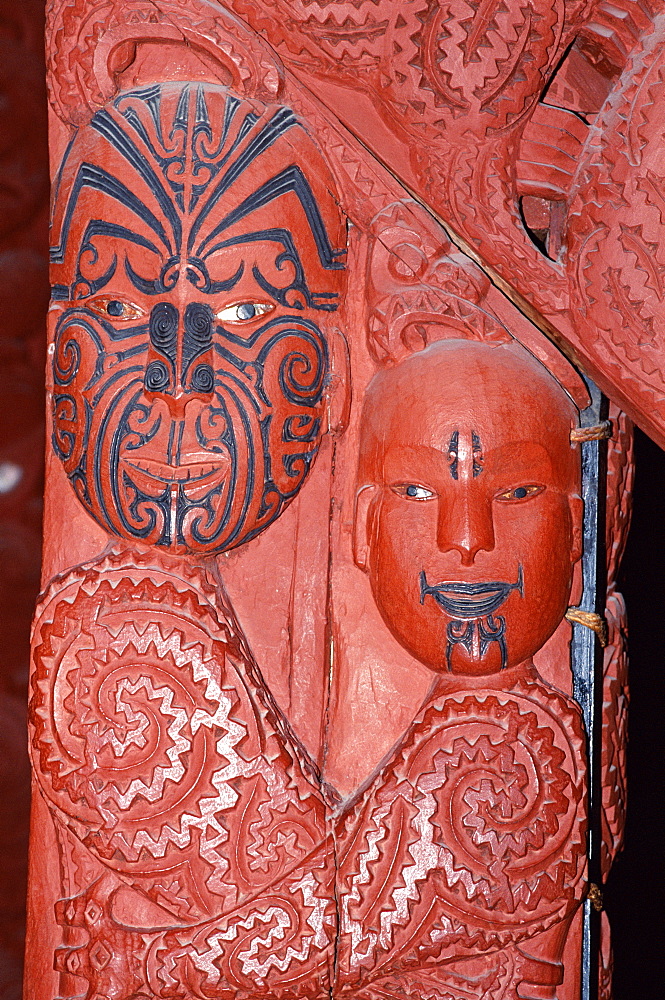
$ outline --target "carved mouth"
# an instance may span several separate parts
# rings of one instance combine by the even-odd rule
[[[199,485],[207,481],[216,481],[224,478],[226,463],[220,460],[213,462],[196,462],[182,464],[175,466],[149,459],[136,459],[132,461],[126,459],[124,464],[142,476],[165,485],[178,484]]]
[[[456,620],[468,620],[478,619],[493,614],[505,601],[512,591],[517,590],[523,597],[523,571],[520,563],[516,582],[512,584],[498,581],[470,583],[456,581],[444,582],[434,585],[428,585],[425,570],[420,573],[420,603],[423,604],[427,595],[432,596],[442,610]]]

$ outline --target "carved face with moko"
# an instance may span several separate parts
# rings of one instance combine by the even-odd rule
[[[368,388],[363,413],[356,515],[355,550],[357,563],[368,572],[378,609],[396,639],[416,658],[434,670],[469,675],[488,675],[528,661],[548,640],[564,616],[570,594],[573,567],[581,553],[580,457],[569,437],[579,415],[570,398],[544,367],[516,343],[496,345],[452,339],[439,341],[391,369],[380,372]]]
[[[51,256],[53,281],[53,444],[80,501],[105,530],[125,538],[177,552],[219,553],[252,539],[273,521],[298,493],[317,454],[324,425],[330,349],[324,322],[338,308],[344,285],[345,223],[333,194],[333,182],[318,150],[291,109],[243,101],[224,87],[174,82],[122,93],[79,131],[65,157],[57,183]]]

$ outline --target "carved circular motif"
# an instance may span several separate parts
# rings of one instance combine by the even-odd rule
[[[433,106],[445,115],[447,110],[454,118],[464,115],[487,114],[487,127],[493,130],[511,122],[523,112],[527,101],[538,93],[543,79],[542,74],[550,60],[564,15],[563,4],[544,0],[537,4],[520,2],[493,5],[489,18],[487,7],[462,0],[437,1],[428,3],[428,12],[421,31],[411,39],[418,42],[421,92],[432,88]]]
[[[399,203],[384,210],[373,220],[367,278],[371,290],[367,337],[369,351],[379,364],[393,364],[441,338],[461,337],[501,343],[510,341],[510,335],[500,322],[481,306],[490,284],[483,274],[460,255],[453,252],[454,248],[435,236],[421,208],[412,203]]]

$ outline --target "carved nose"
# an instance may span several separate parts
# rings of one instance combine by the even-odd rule
[[[182,325],[179,312],[170,302],[159,302],[152,308],[149,322],[150,352],[144,380],[145,392],[149,399],[162,398],[165,402],[173,419],[181,419],[188,401],[192,397],[209,400],[214,391],[215,379],[209,356],[212,344],[212,311],[208,306],[200,303],[189,303],[186,308]]]
[[[462,565],[471,566],[480,550],[491,551],[495,548],[495,541],[491,501],[476,495],[474,490],[461,488],[453,490],[451,496],[439,499],[437,534],[437,544],[441,551],[456,550],[461,556]]]
[[[173,402],[177,395],[176,361],[177,357],[179,317],[178,310],[169,302],[159,302],[151,310],[149,322],[150,350],[144,380],[145,392],[149,399],[162,398]]]

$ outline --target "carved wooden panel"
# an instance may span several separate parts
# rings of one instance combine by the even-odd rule
[[[665,439],[662,345],[654,331],[663,301],[658,253],[662,200],[656,164],[660,155],[659,89],[662,85],[662,13],[659,3],[603,0],[484,3],[468,0],[361,3],[293,3],[288,0],[233,0],[229,5],[270,38],[285,62],[330,109],[449,226],[451,231],[550,323],[597,381],[663,446]]]
[[[588,789],[602,769],[602,853],[589,862],[606,873],[622,841],[626,688],[624,608],[615,581],[629,517],[632,424],[615,405],[605,422],[574,360],[579,358],[639,414],[645,385],[599,362],[580,325],[595,296],[574,308],[561,249],[584,213],[562,211],[585,170],[591,118],[607,97],[612,76],[587,56],[599,8],[589,3],[293,3],[52,0],[48,15],[53,179],[44,588],[34,622],[30,745],[35,778],[28,989],[29,998],[384,998],[572,1000],[587,989],[592,960],[582,957],[583,928],[589,926]],[[597,754],[581,686],[593,685],[594,629],[603,640],[606,581],[589,555],[603,533],[591,518],[600,493],[607,493],[608,638],[603,669],[605,738]],[[537,166],[569,115],[578,123],[550,165]],[[607,481],[589,458],[609,435]],[[516,287],[521,311],[496,286],[501,274]],[[442,221],[481,262],[459,251]]]

